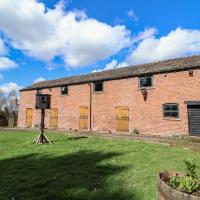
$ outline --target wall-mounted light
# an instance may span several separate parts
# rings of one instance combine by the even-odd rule
[[[193,70],[189,70],[189,76],[193,76]]]
[[[146,88],[144,88],[140,91],[142,91],[142,94],[145,102],[147,99],[148,92],[147,92]]]

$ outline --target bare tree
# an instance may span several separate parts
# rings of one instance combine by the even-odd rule
[[[0,91],[0,111],[2,111],[2,112],[7,119],[8,122],[14,126],[16,125],[18,112],[18,97],[17,92],[16,90],[12,90],[7,94],[5,94],[1,89]]]
[[[0,111],[3,111],[6,106],[7,102],[6,96],[3,90],[0,89]]]
[[[10,113],[17,113],[18,111],[18,98],[16,90],[11,90],[8,95],[7,100],[7,106]]]

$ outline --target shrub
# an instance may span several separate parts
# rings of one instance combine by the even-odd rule
[[[134,134],[138,135],[140,133],[138,129],[136,128],[134,128],[131,133]]]
[[[183,176],[180,180],[180,189],[187,193],[189,193],[189,194],[196,191],[199,187],[199,183],[197,179],[195,179],[190,176]]]
[[[184,160],[184,163],[186,167],[186,176],[189,176],[193,178],[193,179],[197,179],[197,173],[196,169],[197,171],[197,166],[194,162],[189,159],[185,159],[187,160]]]
[[[199,189],[200,189],[200,181],[198,180],[197,171],[197,166],[194,162],[189,159],[187,159],[183,161],[185,165],[186,170],[185,168],[186,173],[184,175],[172,176],[170,179],[169,185],[173,188],[176,189],[182,190],[182,191],[187,193],[190,194],[194,192]]]
[[[175,189],[179,187],[180,183],[180,177],[176,176],[174,176],[170,178],[170,186]]]

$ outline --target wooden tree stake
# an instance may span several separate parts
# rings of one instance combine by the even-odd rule
[[[52,144],[52,143],[44,134],[44,123],[45,111],[43,108],[41,111],[41,123],[40,132],[38,136],[33,140],[33,143],[37,144],[41,144],[48,143]]]

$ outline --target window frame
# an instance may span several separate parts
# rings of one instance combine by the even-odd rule
[[[179,119],[180,117],[180,113],[179,104],[177,103],[166,103],[162,105],[163,111],[163,118],[166,119]],[[168,110],[167,113],[168,111],[170,115],[169,116],[165,116],[166,111],[165,106],[168,106],[166,105],[170,106],[169,112]],[[177,111],[171,109],[171,106],[177,106]],[[177,116],[176,117],[171,115],[171,113],[177,113]]]
[[[69,89],[68,85],[64,85],[60,87],[60,94],[61,96],[65,96],[69,95]],[[62,88],[65,88],[63,87],[67,87],[67,93],[65,94],[62,93]]]
[[[96,81],[98,82],[94,82],[93,85],[93,93],[103,93],[104,91],[104,82],[102,81]],[[102,85],[102,90],[100,91],[95,91],[95,85],[98,84],[101,83]]]
[[[140,89],[147,88],[152,88],[154,85],[153,75],[149,74],[150,75],[145,75],[138,77],[138,81],[139,79],[138,84]],[[150,76],[151,80],[151,86],[141,86],[141,79],[144,78],[149,78]]]

